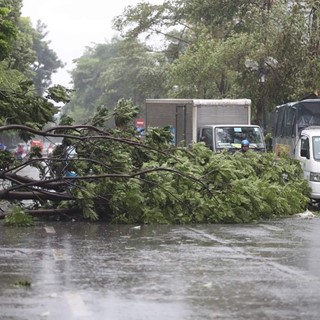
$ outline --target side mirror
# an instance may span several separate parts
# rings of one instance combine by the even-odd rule
[[[300,152],[300,156],[303,157],[307,157],[305,158],[310,159],[310,157],[309,150],[307,149],[302,149]]]

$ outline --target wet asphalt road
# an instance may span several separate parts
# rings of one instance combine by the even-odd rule
[[[77,319],[148,320],[253,319],[293,319],[320,320],[320,218],[304,219],[299,217],[254,225],[145,226],[115,226],[74,222],[66,223],[61,222],[39,223],[35,227],[21,228],[4,227],[1,221],[0,274],[0,320],[40,319],[69,320]],[[14,286],[17,282],[26,280],[31,282],[31,287]]]

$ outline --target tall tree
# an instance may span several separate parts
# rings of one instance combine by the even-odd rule
[[[40,129],[47,123],[53,120],[53,116],[58,110],[51,101],[68,101],[67,91],[62,86],[56,86],[48,89],[43,97],[37,95],[32,80],[33,74],[31,70],[31,63],[37,58],[33,49],[33,31],[29,19],[22,19],[20,15],[21,1],[17,0],[4,0],[0,2],[0,97],[0,125],[21,124],[26,124],[33,128]],[[29,136],[22,133],[21,137],[26,140]]]
[[[169,63],[164,55],[149,52],[147,47],[136,40],[128,40],[126,41],[114,38],[111,43],[100,44],[88,49],[85,54],[77,60],[76,67],[72,72],[75,93],[72,100],[66,109],[78,121],[82,121],[92,115],[98,107],[103,106],[112,109],[121,98],[132,99],[135,104],[142,106],[146,97],[159,97],[164,95],[167,90],[167,80],[166,67]]]
[[[50,47],[50,41],[45,40],[48,33],[46,30],[47,26],[40,21],[38,21],[34,35],[33,49],[36,54],[36,59],[32,65],[32,70],[36,73],[33,79],[37,92],[37,94],[41,96],[44,92],[52,83],[51,78],[53,73],[57,72],[58,69],[64,67],[64,64],[58,58],[57,54]]]
[[[16,26],[17,22],[17,17],[19,13],[21,6],[21,1],[17,1],[1,0],[0,3],[0,60],[2,60],[9,56],[11,49],[11,45],[13,41],[17,36],[18,30]]]

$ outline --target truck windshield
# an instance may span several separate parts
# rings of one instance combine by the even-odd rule
[[[230,149],[237,149],[241,147],[241,141],[247,139],[250,144],[250,148],[259,149],[264,148],[263,136],[260,128],[255,126],[247,127],[226,127],[222,126],[215,128],[215,133],[216,149],[224,149],[222,148]]]
[[[320,159],[320,137],[318,136],[312,138],[313,144],[313,151],[314,159],[319,161]]]

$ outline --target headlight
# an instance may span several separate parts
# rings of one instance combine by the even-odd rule
[[[310,181],[316,182],[320,182],[320,173],[312,172],[310,174]]]

